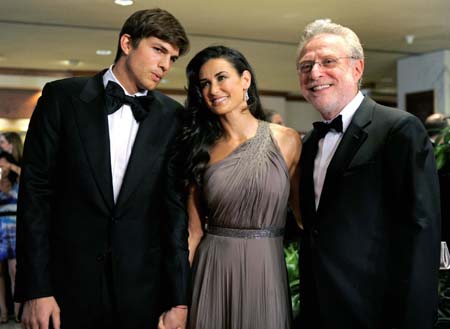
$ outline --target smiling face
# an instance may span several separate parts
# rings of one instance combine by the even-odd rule
[[[136,47],[133,47],[131,37],[125,33],[120,39],[120,43],[122,48],[123,54],[117,62],[113,69],[114,74],[129,93],[133,94],[141,90],[151,90],[155,89],[163,77],[167,74],[171,67],[178,57],[179,49],[167,42],[155,37],[143,38]]]
[[[221,58],[209,59],[200,69],[199,76],[200,85],[202,96],[209,109],[219,115],[227,113],[238,107],[244,98],[245,91],[250,87],[251,77],[249,71],[244,71],[241,76],[233,65],[225,59]]]
[[[347,57],[352,56],[351,51],[342,37],[330,34],[319,34],[307,42],[301,52],[297,64],[307,61],[319,62],[320,63],[327,59],[337,60],[337,65],[331,68],[327,68],[323,67],[318,64],[314,64],[311,71],[306,73],[298,72],[300,85],[303,96],[318,110],[325,119],[332,119],[354,98],[358,91],[358,82],[362,75],[364,67],[364,63],[362,59],[352,59]]]

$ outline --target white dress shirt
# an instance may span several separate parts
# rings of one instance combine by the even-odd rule
[[[342,115],[343,130],[341,133],[331,130],[326,134],[324,138],[319,141],[317,154],[315,160],[313,177],[314,181],[315,199],[316,210],[317,210],[319,203],[327,170],[333,156],[341,140],[343,135],[350,124],[354,114],[364,99],[363,93],[358,92],[356,96],[350,101],[338,115]],[[333,120],[326,120],[327,123]]]
[[[112,114],[108,115],[111,164],[114,201],[116,202],[122,185],[128,163],[132,150],[139,126],[132,113],[130,105],[124,104],[121,108]],[[105,73],[103,76],[103,83],[105,87],[110,80],[119,84],[127,95],[132,96],[145,96],[147,91],[130,95],[121,84],[114,75],[111,66]]]

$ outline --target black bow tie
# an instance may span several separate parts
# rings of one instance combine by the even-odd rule
[[[317,132],[317,140],[319,140],[323,138],[331,129],[335,130],[337,132],[342,132],[343,130],[342,117],[343,116],[339,115],[329,123],[321,122],[314,122],[313,124],[314,128]]]
[[[125,94],[121,86],[116,83],[112,81],[108,81],[105,91],[106,97],[106,106],[108,115],[113,113],[123,106],[121,105],[125,104],[130,106],[134,117],[137,122],[143,121],[148,114],[150,108],[150,104],[154,99],[153,95],[141,96],[137,97],[125,95]]]

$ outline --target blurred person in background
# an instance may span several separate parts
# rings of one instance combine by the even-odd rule
[[[437,136],[442,132],[442,130],[448,126],[448,116],[445,115],[441,113],[433,113],[426,118],[425,123],[425,127],[432,143],[434,144]]]
[[[285,125],[284,122],[283,118],[280,113],[277,112],[273,110],[265,110],[264,113],[265,113],[266,121],[284,126]]]
[[[21,138],[19,134],[15,132],[4,132],[0,134],[0,148],[6,152],[12,154],[15,160],[15,163],[10,163],[7,169],[8,169],[16,173],[20,176],[21,168],[20,166],[21,164],[23,152],[23,143]],[[4,161],[8,161],[5,159],[4,157]]]
[[[2,309],[1,322],[5,323],[7,320],[5,280],[5,268],[8,268],[8,273],[11,284],[11,290],[14,294],[16,266],[16,253],[15,249],[16,229],[16,216],[18,185],[18,181],[20,177],[21,169],[20,165],[23,152],[23,143],[20,135],[16,132],[4,132],[0,134],[0,148],[4,153],[0,158],[0,169],[2,170],[1,209],[0,215],[2,219],[2,234],[6,234],[2,240],[4,248],[1,253],[0,257],[1,261],[0,294],[0,308]],[[19,303],[14,303],[14,313],[16,322],[19,322],[18,317]],[[12,212],[8,209],[14,208]],[[9,154],[12,156],[5,156]]]
[[[0,187],[0,313],[0,322],[5,324],[8,320],[8,313],[6,299],[5,275],[7,270],[9,275],[12,294],[14,294],[16,267],[16,222],[17,206],[18,184],[18,174],[10,169],[12,165],[17,166],[17,162],[11,154],[1,150],[0,155],[0,166],[1,170]],[[18,313],[19,304],[15,303],[14,308],[15,319],[18,321],[17,317]]]

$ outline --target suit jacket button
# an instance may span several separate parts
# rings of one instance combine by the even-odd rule
[[[96,261],[98,262],[102,262],[103,261],[105,257],[104,254],[98,254],[96,257]]]
[[[313,229],[312,232],[313,237],[317,238],[319,235],[319,230],[317,229]]]

